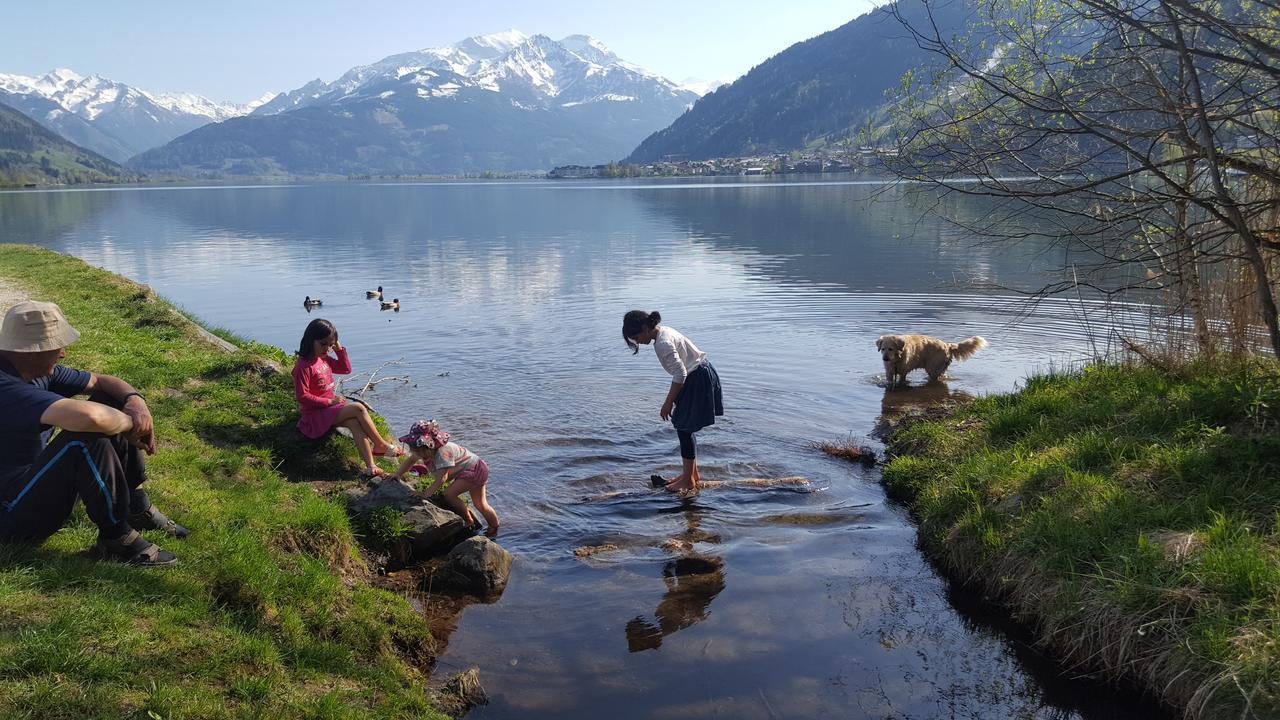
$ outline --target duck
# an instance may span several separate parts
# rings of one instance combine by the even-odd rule
[[[400,304],[398,298],[391,301],[384,301],[380,302],[382,310],[400,310]]]
[[[323,306],[322,300],[319,298],[311,298],[310,296],[306,296],[303,303],[304,307],[310,308]]]
[[[381,300],[383,296],[383,290],[382,286],[378,286],[377,290],[375,291],[372,290],[366,291],[366,295],[367,299],[377,299]]]

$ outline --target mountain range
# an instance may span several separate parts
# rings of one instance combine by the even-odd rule
[[[622,156],[653,131],[666,126],[697,99],[698,94],[618,57],[599,41],[581,34],[558,39],[511,30],[467,39],[452,45],[392,55],[372,64],[354,67],[329,84],[318,79],[260,105],[249,115],[202,127],[133,159],[130,165],[150,173],[258,175],[425,175],[549,169],[556,165],[599,162]]]
[[[905,72],[938,63],[938,57],[920,48],[886,6],[865,14],[836,29],[790,47],[757,66],[737,80],[706,95],[668,127],[650,135],[624,159],[630,163],[648,163],[671,157],[692,160],[785,152],[849,139],[885,108],[888,91],[898,88]],[[944,37],[963,32],[973,10],[965,1],[930,2],[927,14],[925,0],[900,0],[896,8],[912,24],[933,22]]]
[[[220,103],[191,93],[154,93],[93,74],[86,77],[66,69],[56,69],[42,76],[34,77],[0,73],[0,103],[14,108],[70,141],[118,162],[122,162],[141,152],[161,145],[200,126],[248,113],[270,97],[246,104]]]

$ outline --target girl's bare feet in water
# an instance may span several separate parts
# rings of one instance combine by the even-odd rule
[[[682,492],[696,490],[696,483],[691,479],[682,474],[670,480],[664,485],[664,489],[668,492]]]

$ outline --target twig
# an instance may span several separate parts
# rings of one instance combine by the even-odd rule
[[[377,378],[378,373],[389,366],[399,365],[403,362],[403,358],[398,358],[383,363],[368,374],[368,378],[360,390],[350,394],[356,399],[362,400],[365,393],[380,383],[388,381],[396,381],[406,383],[410,382],[410,378],[406,376],[390,376],[382,378]],[[355,375],[339,380],[337,389],[340,394],[347,394],[343,386],[365,376],[365,373]]]

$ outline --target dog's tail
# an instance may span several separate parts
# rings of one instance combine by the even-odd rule
[[[953,360],[964,360],[969,358],[987,345],[985,339],[979,336],[974,336],[957,343],[948,344],[949,357]]]

